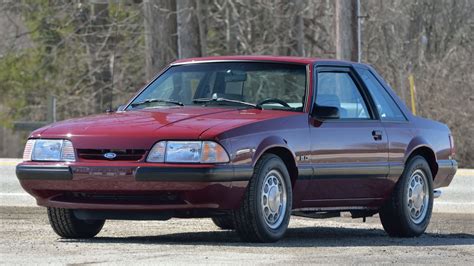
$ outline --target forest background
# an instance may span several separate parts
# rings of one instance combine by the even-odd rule
[[[352,5],[354,0],[296,0],[292,1],[274,0],[158,0],[55,0],[0,0],[0,157],[20,157],[30,127],[49,122],[99,113],[124,103],[167,64],[178,58],[213,55],[288,55],[327,58],[336,58],[339,34],[337,25],[347,5]],[[416,109],[418,115],[448,124],[454,136],[458,161],[462,167],[474,167],[473,115],[474,111],[474,62],[473,58],[474,0],[360,0],[361,28],[361,61],[373,65],[411,109],[410,94],[408,76],[413,75],[416,87]],[[50,103],[54,96],[56,110],[51,110]]]

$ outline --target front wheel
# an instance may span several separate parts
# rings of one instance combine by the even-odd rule
[[[220,229],[227,230],[234,230],[235,228],[233,219],[231,215],[227,215],[223,216],[219,216],[213,217],[211,218],[214,224],[220,228]]]
[[[63,238],[91,238],[98,234],[101,230],[106,220],[83,220],[79,219],[74,215],[73,210],[69,209],[48,207],[47,209],[49,221],[51,226],[56,234]]]
[[[241,238],[246,241],[253,242],[273,242],[277,241],[283,237],[288,227],[290,217],[292,202],[292,193],[290,176],[286,167],[282,160],[278,156],[271,154],[265,154],[257,163],[241,204],[240,208],[233,212],[235,229]]]
[[[433,180],[430,168],[426,160],[420,156],[415,156],[408,162],[402,175],[394,190],[391,198],[380,211],[380,219],[385,230],[390,236],[397,237],[413,237],[418,236],[424,233],[429,223],[431,217],[433,205]]]

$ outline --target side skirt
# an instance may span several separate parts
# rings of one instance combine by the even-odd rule
[[[146,211],[106,210],[85,210],[80,209],[74,210],[74,214],[78,219],[85,220],[103,220],[101,219],[110,220],[162,220],[160,221],[168,220],[172,218],[207,218],[211,217],[224,215],[228,213],[228,211],[222,210],[205,209],[193,210],[167,211]]]
[[[353,206],[346,207],[333,207],[311,208],[305,208],[295,209],[292,211],[292,215],[297,216],[309,218],[321,219],[330,218],[341,217],[341,212],[350,212],[353,219],[358,218],[363,218],[365,223],[365,217],[370,217],[378,213],[380,209],[373,208]]]

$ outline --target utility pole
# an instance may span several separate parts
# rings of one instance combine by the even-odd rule
[[[335,15],[336,23],[336,55],[337,59],[347,60],[359,62],[360,60],[360,53],[359,49],[360,45],[360,33],[359,28],[360,19],[359,0],[336,0],[336,17]]]
[[[361,18],[362,20],[360,9],[360,0],[357,0],[357,62],[361,63],[362,54],[361,35]]]

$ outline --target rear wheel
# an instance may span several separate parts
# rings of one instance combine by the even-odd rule
[[[231,230],[235,229],[234,223],[231,215],[226,215],[224,216],[213,217],[212,220],[215,225],[224,230]]]
[[[273,242],[277,241],[283,237],[288,227],[290,217],[292,201],[292,194],[291,183],[288,171],[284,163],[278,156],[271,154],[265,154],[256,164],[253,175],[250,181],[239,209],[233,212],[233,216],[236,230],[239,235],[243,240],[253,242]]]
[[[55,233],[63,238],[91,238],[98,234],[101,230],[106,220],[82,220],[75,217],[73,210],[69,209],[48,207],[47,209],[49,221]]]
[[[430,221],[433,205],[433,180],[431,171],[428,164],[424,158],[420,156],[414,156],[408,163],[401,177],[394,190],[391,198],[380,211],[380,219],[385,230],[390,236],[399,237],[413,237],[418,236],[424,233]]]

